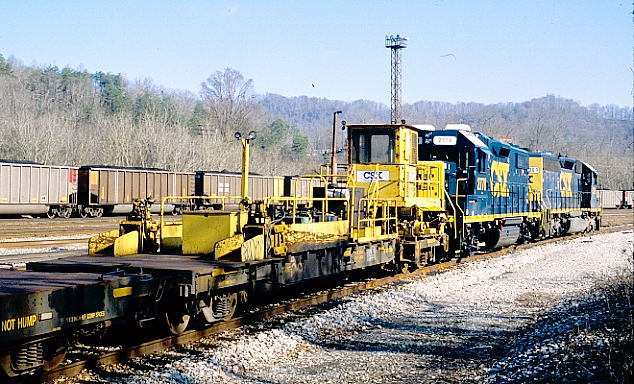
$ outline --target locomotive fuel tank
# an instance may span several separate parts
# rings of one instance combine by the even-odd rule
[[[587,229],[589,224],[587,220],[583,218],[569,218],[567,224],[567,229],[565,233],[568,234],[578,233],[583,232]]]
[[[514,244],[518,241],[520,234],[520,228],[517,226],[505,226],[507,227],[498,228],[490,230],[487,238],[486,245],[488,249],[498,249],[509,246]]]

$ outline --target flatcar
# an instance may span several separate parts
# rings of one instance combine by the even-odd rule
[[[340,277],[357,270],[379,270],[397,271],[416,268],[442,260],[465,257],[475,252],[546,237],[596,229],[601,216],[596,195],[597,175],[591,167],[573,159],[530,151],[471,131],[464,124],[441,130],[404,124],[348,125],[348,161],[344,172],[291,178],[296,188],[259,199],[249,198],[248,161],[243,166],[238,206],[183,211],[182,222],[166,222],[151,216],[150,201],[135,201],[131,215],[114,230],[89,239],[89,255],[28,263],[26,273],[67,274],[70,282],[75,274],[136,277],[131,286],[103,287],[95,293],[99,298],[114,297],[114,289],[126,288],[122,291],[140,300],[148,289],[151,305],[136,305],[134,299],[125,306],[110,309],[118,300],[108,300],[102,310],[117,314],[116,319],[130,319],[129,328],[148,323],[156,324],[175,334],[183,332],[193,322],[210,323],[229,319],[255,296],[271,293],[291,285],[314,282],[327,277]],[[47,347],[46,339],[56,338],[46,353],[54,354],[59,343],[72,343],[75,339],[56,328],[42,328],[44,332],[31,336],[12,329],[0,334],[0,346],[19,345],[0,351],[1,366],[12,375],[40,368],[49,368],[58,362],[39,358],[34,343]],[[19,307],[13,294],[0,298],[11,309],[10,316],[0,311],[0,322],[21,318],[36,319],[33,326],[39,326],[39,308]],[[65,299],[80,307],[89,306],[94,297],[70,291]],[[51,319],[58,323],[64,308],[47,308]],[[300,186],[304,180],[313,191],[305,195]],[[22,367],[21,362],[32,356],[35,363]],[[0,277],[0,288],[12,283]],[[195,196],[190,199],[219,198],[215,196]],[[244,151],[248,151],[248,139],[242,139]]]
[[[59,273],[26,271],[0,270],[0,370],[7,376],[15,376],[36,368],[47,370],[56,367],[65,358],[69,339],[76,339],[79,335],[97,331],[117,322],[132,322],[155,305],[154,295],[156,290],[152,276],[136,273],[128,275],[121,273],[106,274],[100,273]]]

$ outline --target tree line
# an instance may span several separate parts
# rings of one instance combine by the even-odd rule
[[[389,121],[389,108],[383,104],[365,100],[349,102],[302,96],[289,97],[273,94],[255,95],[252,80],[244,78],[240,72],[229,68],[212,73],[201,85],[199,93],[166,89],[148,80],[131,82],[120,74],[87,71],[68,68],[27,66],[14,59],[6,59],[0,54],[0,158],[33,161],[48,164],[80,165],[93,164],[152,167],[181,171],[205,169],[237,171],[240,167],[240,147],[233,136],[235,132],[256,131],[258,137],[253,143],[252,171],[264,174],[296,174],[313,172],[329,157],[333,110],[343,110],[342,118],[351,123],[383,123]],[[572,100],[549,95],[525,102],[488,105],[476,103],[451,103],[424,101],[403,105],[403,118],[410,124],[434,124],[438,129],[449,123],[467,123],[474,129],[531,149],[561,153],[587,161],[599,170],[603,188],[633,188],[632,142],[632,110],[611,105],[582,106]],[[344,133],[337,144],[340,149],[345,146]]]
[[[588,162],[600,172],[600,187],[612,189],[632,189],[634,184],[634,142],[632,109],[612,105],[602,106],[597,104],[583,106],[572,100],[550,95],[519,103],[502,103],[487,105],[479,103],[455,103],[424,101],[402,105],[402,115],[408,124],[432,124],[439,130],[449,123],[468,123],[472,129],[535,151],[542,151],[570,156]],[[268,110],[300,128],[301,132],[310,138],[316,152],[321,153],[330,150],[332,111],[343,110],[342,119],[357,123],[384,123],[390,120],[390,110],[386,105],[364,100],[345,102],[305,97],[284,97],[279,95],[270,94],[259,97],[258,102]]]
[[[202,83],[199,96],[189,92],[165,89],[147,80],[131,82],[121,75],[101,72],[91,73],[79,70],[52,66],[41,68],[25,66],[14,60],[7,60],[0,54],[0,159],[25,160],[48,164],[79,165],[94,164],[149,167],[180,171],[201,170],[239,170],[241,159],[240,146],[234,137],[236,130],[245,133],[256,131],[258,136],[252,148],[253,171],[265,174],[292,174],[301,172],[313,166],[307,157],[309,140],[297,128],[262,108],[253,101],[253,83],[238,72],[229,68],[214,73]]]

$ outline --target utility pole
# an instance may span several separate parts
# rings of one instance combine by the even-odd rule
[[[342,111],[334,111],[333,114],[332,135],[331,158],[331,174],[334,175],[336,174],[336,150],[337,152],[336,143],[336,119],[337,115],[342,113]],[[333,175],[333,182],[335,181]]]
[[[401,85],[402,78],[401,65],[401,54],[400,50],[407,47],[407,37],[402,37],[398,34],[395,36],[391,35],[385,37],[385,47],[391,49],[391,123],[396,124],[400,121],[401,103],[402,94]]]

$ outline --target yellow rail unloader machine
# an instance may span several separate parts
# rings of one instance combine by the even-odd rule
[[[171,200],[191,200],[240,201],[238,208],[231,210],[193,210],[183,212],[181,222],[167,222],[162,214],[156,221],[150,214],[150,201],[136,202],[134,212],[115,230],[92,238],[89,244],[90,256],[81,258],[83,265],[128,269],[138,268],[157,277],[166,294],[158,300],[158,310],[172,332],[181,332],[193,316],[201,315],[208,322],[226,319],[233,315],[238,304],[245,302],[251,296],[287,286],[327,277],[344,276],[351,271],[369,268],[384,268],[395,270],[418,267],[441,258],[447,250],[444,168],[442,161],[418,161],[419,128],[403,124],[399,125],[348,125],[348,164],[319,174],[296,177],[294,183],[308,182],[311,188],[289,188],[297,193],[254,201],[248,198],[249,146],[254,135],[244,138],[236,133],[243,147],[242,196],[177,196],[164,198],[161,204],[166,205]]]

